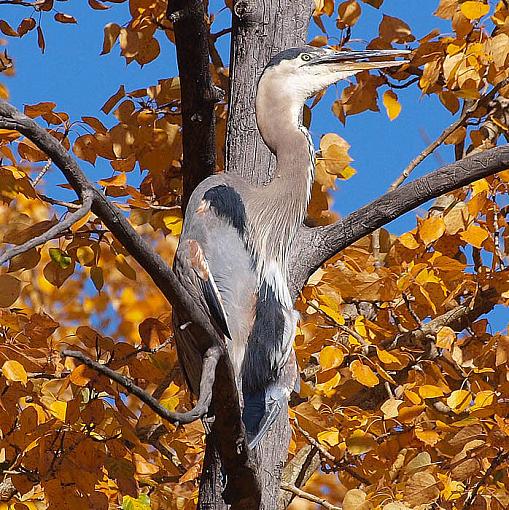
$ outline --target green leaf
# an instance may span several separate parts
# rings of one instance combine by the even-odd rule
[[[71,257],[61,250],[57,248],[51,248],[50,247],[49,252],[51,259],[63,269],[67,269],[70,266],[71,262]]]
[[[127,495],[123,497],[122,506],[122,510],[151,510],[150,502],[150,498],[147,494],[142,494],[136,499]]]

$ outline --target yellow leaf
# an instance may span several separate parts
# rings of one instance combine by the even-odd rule
[[[383,103],[385,107],[388,116],[391,121],[397,118],[401,112],[402,107],[398,100],[397,95],[391,90],[387,90],[383,95]]]
[[[404,246],[409,249],[414,250],[418,248],[419,244],[416,240],[413,234],[409,233],[405,233],[398,238],[399,242]]]
[[[458,4],[458,0],[440,0],[439,5],[437,9],[434,14],[434,15],[443,19],[451,19],[456,11]]]
[[[384,419],[396,418],[399,414],[398,410],[399,406],[405,401],[392,398],[383,403],[380,409],[384,415]]]
[[[325,394],[325,396],[330,397],[334,395],[335,389],[339,383],[341,379],[340,373],[336,372],[334,376],[326,382],[322,383],[316,384],[316,390]]]
[[[352,375],[353,379],[366,386],[371,387],[375,386],[380,382],[377,376],[374,372],[369,366],[365,365],[359,360],[356,360],[351,363],[350,368]]]
[[[95,258],[95,254],[93,249],[89,246],[81,246],[77,248],[77,250],[76,255],[80,264],[85,265],[85,266],[90,265],[94,262]]]
[[[17,299],[20,293],[21,287],[21,281],[13,276],[6,274],[2,274],[4,275],[0,275],[0,308],[6,308],[11,306]]]
[[[460,237],[466,242],[474,247],[481,248],[484,241],[489,237],[489,233],[483,228],[479,226],[475,225],[470,225],[466,231],[460,233]]]
[[[420,237],[425,244],[428,245],[440,238],[445,231],[445,224],[443,218],[435,216],[425,219],[419,226],[419,233]]]
[[[437,347],[450,350],[452,345],[456,338],[455,332],[449,327],[446,326],[439,329],[436,338],[436,345]]]
[[[63,422],[65,421],[67,406],[67,402],[59,401],[60,400],[55,400],[49,405],[49,409],[52,415],[54,416]]]
[[[424,385],[420,387],[419,386],[418,392],[419,390],[419,394],[423,399],[430,398],[435,398],[443,396],[444,394],[443,390],[437,386],[431,385]]]
[[[415,433],[416,437],[424,443],[433,446],[442,438],[439,433],[434,430],[423,430],[416,427]]]
[[[410,477],[406,483],[404,490],[405,500],[413,507],[420,505],[429,504],[436,500],[440,494],[440,490],[437,486],[437,481],[431,473],[427,472],[417,472]]]
[[[455,413],[459,414],[465,410],[469,406],[471,402],[472,396],[470,392],[466,390],[454,390],[451,394],[447,399],[447,404]]]
[[[183,227],[182,219],[182,215],[177,211],[172,211],[164,215],[162,219],[165,226],[169,231],[170,234],[177,236],[182,232],[182,225]]]
[[[115,265],[120,272],[125,276],[130,279],[136,281],[137,277],[136,272],[128,263],[124,255],[119,253],[115,258]]]
[[[175,396],[173,396],[168,398],[160,400],[161,405],[170,411],[173,412],[175,411],[177,406],[179,403],[179,398]]]
[[[339,432],[336,428],[331,430],[328,430],[318,433],[317,438],[320,443],[326,446],[331,447],[335,446],[340,443],[339,436]]]
[[[351,436],[347,438],[345,442],[348,450],[351,454],[356,455],[361,455],[366,453],[377,447],[377,443],[373,436],[360,430],[355,430]]]
[[[7,380],[15,382],[21,382],[26,385],[28,378],[26,371],[22,364],[17,361],[13,360],[7,360],[3,365],[1,370],[3,375]]]
[[[482,17],[486,15],[490,10],[490,6],[480,1],[466,1],[460,6],[461,11],[465,17],[471,20],[477,19]]]
[[[430,454],[427,452],[421,452],[415,456],[405,467],[404,471],[409,474],[419,471],[431,465],[432,461]]]
[[[486,179],[481,179],[477,181],[476,181],[471,184],[473,197],[483,192],[488,192],[490,188],[489,189],[489,184]]]
[[[479,392],[475,397],[474,403],[472,407],[468,410],[471,412],[491,406],[493,404],[495,393],[491,390],[485,390]]]
[[[344,354],[342,350],[337,347],[333,346],[325,346],[321,351],[319,355],[319,361],[321,366],[323,370],[326,370],[338,367],[342,364],[344,358]]]

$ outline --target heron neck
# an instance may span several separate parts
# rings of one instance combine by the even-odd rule
[[[281,200],[281,195],[291,199],[292,205],[300,210],[299,218],[301,223],[309,201],[312,182],[314,175],[314,148],[307,129],[302,125],[302,112],[305,99],[288,101],[288,92],[275,87],[268,86],[261,80],[256,101],[256,119],[261,136],[271,152],[276,156],[276,168],[272,182],[267,187],[271,195]]]
[[[273,289],[278,300],[287,307],[291,308],[292,302],[287,284],[289,250],[297,232],[304,220],[309,200],[314,173],[314,152],[309,134],[300,122],[303,102],[285,106],[283,97],[278,98],[277,93],[268,94],[263,90],[257,95],[256,109],[257,121],[260,133],[266,144],[276,157],[277,163],[272,181],[266,186],[253,188],[253,196],[251,202],[250,226],[253,234],[248,241],[257,259],[257,271],[260,283],[264,281]]]

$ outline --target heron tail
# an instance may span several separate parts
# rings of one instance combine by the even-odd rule
[[[244,395],[243,421],[246,428],[249,449],[254,449],[277,418],[282,409],[286,408],[288,397],[285,391],[276,385],[272,385],[264,391],[263,390],[250,394]]]

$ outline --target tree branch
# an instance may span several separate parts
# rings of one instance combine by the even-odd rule
[[[503,145],[468,157],[443,167],[384,195],[333,224],[322,227],[311,228],[303,226],[296,237],[297,241],[292,245],[291,272],[292,292],[295,297],[303,284],[318,267],[340,251],[367,235],[409,211],[432,199],[483,178],[509,168],[509,145]]]
[[[213,84],[209,69],[209,28],[206,22],[206,15],[202,0],[168,0],[167,19],[173,22],[181,89],[183,145],[183,190],[182,207],[184,211],[192,191],[203,179],[213,174],[216,166],[215,137],[215,121],[214,106],[223,98],[223,92]]]
[[[316,470],[320,467],[321,461],[319,453],[315,447],[310,445],[306,445],[299,450],[292,459],[285,467],[282,477],[282,482],[293,486],[300,487],[306,483]],[[295,495],[287,491],[280,491],[278,506],[278,510],[285,510],[289,506]]]
[[[433,319],[428,323],[417,329],[398,336],[389,346],[384,346],[388,350],[405,346],[412,347],[420,346],[428,351],[427,355],[422,355],[420,359],[433,359],[437,355],[433,340],[436,335],[442,327],[447,326],[456,331],[461,331],[478,319],[482,315],[492,310],[496,303],[492,299],[497,292],[493,289],[488,289],[474,297],[468,302],[458,306]],[[357,406],[363,409],[377,409],[388,396],[383,384],[379,384],[373,387],[364,389],[341,402],[343,406]],[[401,379],[406,376],[409,366],[406,370],[400,371],[397,376]]]
[[[54,238],[59,236],[86,215],[91,209],[93,199],[91,190],[87,189],[82,192],[82,204],[80,208],[69,214],[60,222],[50,228],[42,234],[31,239],[20,245],[5,251],[0,257],[0,265],[1,265],[18,255],[26,252],[33,248],[43,244]]]
[[[456,121],[449,126],[413,160],[409,164],[395,181],[391,185],[388,191],[392,191],[399,187],[409,176],[414,169],[431,154],[455,131],[459,128],[465,125],[466,121],[473,117],[479,108],[486,105],[493,100],[499,90],[509,84],[509,79],[505,79],[496,85],[485,95],[481,97],[470,107],[466,109]]]
[[[474,502],[481,487],[485,484],[487,479],[491,476],[497,467],[504,462],[509,458],[509,452],[501,451],[492,461],[490,465],[480,480],[478,481],[465,501],[463,508],[463,510],[467,510],[471,508]]]
[[[222,337],[210,321],[206,312],[199,303],[195,301],[163,259],[133,228],[121,211],[108,201],[104,194],[93,186],[76,162],[57,139],[31,119],[6,102],[0,100],[0,128],[16,130],[32,141],[37,147],[48,155],[56,166],[60,169],[71,186],[79,196],[83,196],[86,189],[92,193],[92,212],[97,216],[148,274],[185,323],[189,322],[200,349],[204,353],[212,346],[219,348],[221,352],[213,391],[215,400],[217,394],[222,405],[215,405],[216,421],[214,425],[220,434],[229,440],[222,444],[221,456],[225,459],[224,467],[228,477],[228,485],[233,493],[240,490],[256,496],[259,492],[248,452],[233,368]]]
[[[299,497],[318,504],[322,506],[328,510],[341,510],[341,507],[338,507],[330,503],[324,499],[306,492],[296,487],[286,483],[284,483],[280,486],[283,490],[291,492]]]
[[[207,413],[212,397],[212,390],[215,379],[215,371],[219,360],[221,356],[221,352],[219,348],[214,346],[208,349],[203,357],[203,364],[200,385],[200,396],[195,406],[191,411],[182,413],[178,412],[171,412],[161,405],[153,396],[146,392],[138,386],[130,379],[116,372],[105,365],[91,359],[80,351],[75,351],[67,349],[62,351],[62,355],[74,358],[95,371],[108,377],[119,384],[127,390],[130,394],[134,395],[153,410],[157,415],[170,422],[176,425],[190,423],[203,417]]]

